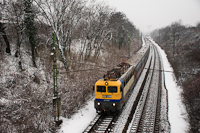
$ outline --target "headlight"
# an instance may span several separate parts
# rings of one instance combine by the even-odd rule
[[[114,106],[117,104],[113,103],[113,107]]]
[[[100,105],[99,101],[97,104]]]
[[[108,82],[105,82],[106,87],[108,84]]]

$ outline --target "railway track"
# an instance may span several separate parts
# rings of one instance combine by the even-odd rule
[[[157,49],[154,46],[154,56],[152,61],[151,70],[149,73],[149,80],[146,81],[145,87],[143,93],[141,97],[135,113],[131,123],[130,131],[131,133],[142,132],[159,132],[159,126],[160,106],[160,96],[161,84],[160,86],[161,79],[161,75],[160,70],[159,72],[161,66],[160,59]]]
[[[114,122],[115,116],[108,115],[110,116],[102,115],[97,115],[95,118],[84,131],[83,133],[92,133],[90,132],[94,133],[92,132],[100,133],[111,132],[111,128],[110,128],[112,124],[113,120]]]
[[[163,79],[162,80],[161,72],[157,70],[162,69],[159,54],[155,46],[152,46],[152,53],[149,58],[146,65],[143,74],[141,74],[141,79],[138,80],[138,82],[135,87],[128,101],[124,107],[121,113],[117,116],[111,116],[97,115],[94,119],[84,131],[84,133],[95,132],[99,133],[100,132],[104,133],[111,132],[129,132],[133,133],[140,132],[159,132],[160,105],[161,104],[160,95],[162,86],[160,83]]]

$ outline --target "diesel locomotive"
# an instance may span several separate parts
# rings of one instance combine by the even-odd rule
[[[109,71],[101,78],[96,82],[94,87],[95,95],[94,105],[97,113],[110,112],[116,112],[122,109],[134,87],[144,67],[149,55],[150,48],[149,44],[146,44],[135,54],[132,57],[118,65],[118,66]]]

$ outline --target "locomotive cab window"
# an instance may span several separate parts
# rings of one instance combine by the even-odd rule
[[[117,87],[115,86],[109,86],[108,88],[108,92],[111,93],[117,93]]]
[[[106,87],[104,86],[97,86],[97,92],[106,92]]]

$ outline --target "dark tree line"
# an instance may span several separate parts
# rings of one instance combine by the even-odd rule
[[[38,29],[41,25],[45,25],[50,27],[48,33],[45,34],[47,40],[51,39],[51,34],[54,33],[57,39],[57,44],[59,51],[61,59],[66,69],[68,70],[67,55],[70,55],[71,50],[71,46],[74,41],[79,41],[80,45],[80,50],[79,54],[80,58],[85,59],[92,57],[98,58],[103,45],[106,43],[115,46],[119,47],[119,49],[127,44],[129,38],[134,38],[138,35],[138,31],[132,23],[128,19],[125,14],[115,11],[108,6],[101,3],[89,3],[83,0],[64,0],[60,1],[56,0],[19,0],[17,1],[7,0],[1,13],[3,13],[6,19],[9,24],[1,24],[1,32],[7,46],[6,51],[10,53],[9,39],[6,35],[6,31],[5,26],[11,24],[14,28],[17,41],[16,46],[17,46],[16,55],[19,59],[19,65],[22,70],[21,56],[20,51],[20,45],[25,42],[26,39],[28,39],[31,49],[32,62],[34,67],[37,67],[36,62],[36,49],[40,41],[37,36],[39,36]]]

